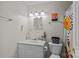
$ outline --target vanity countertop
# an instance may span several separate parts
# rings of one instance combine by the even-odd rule
[[[32,45],[43,46],[45,45],[45,41],[37,40],[24,40],[17,43],[20,44],[25,44]]]

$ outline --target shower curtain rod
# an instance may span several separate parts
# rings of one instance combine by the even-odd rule
[[[0,16],[0,18],[1,18],[8,19],[3,21],[12,21],[12,19],[2,16]],[[1,20],[3,19],[0,19]]]

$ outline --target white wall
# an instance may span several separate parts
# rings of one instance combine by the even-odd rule
[[[67,2],[66,3],[64,2],[53,2],[45,4],[41,4],[33,5],[33,6],[31,5],[27,7],[26,4],[28,3],[24,3],[20,2],[21,3],[15,2],[0,2],[0,16],[4,16],[10,18],[14,19],[12,20],[14,21],[8,22],[0,20],[0,57],[15,57],[16,49],[17,42],[19,42],[19,40],[25,40],[26,38],[26,33],[28,33],[28,29],[30,33],[33,34],[36,32],[35,36],[36,35],[38,34],[38,37],[39,35],[38,33],[42,34],[41,33],[41,31],[37,31],[37,32],[33,30],[33,33],[28,23],[29,21],[29,19],[25,16],[27,16],[27,12],[30,12],[31,10],[36,11],[34,10],[39,10],[37,11],[44,9],[44,11],[47,11],[48,13],[49,14],[54,11],[57,10],[55,11],[59,11],[60,15],[61,16],[62,16],[69,5],[71,3]],[[48,35],[49,33],[48,37],[51,38],[49,37],[55,35],[60,36],[61,39],[63,39],[63,27],[61,23],[55,22],[56,23],[52,22],[51,26],[49,25],[48,24],[48,20],[51,20],[48,18],[50,17],[46,18],[44,23],[45,27],[44,28],[50,28],[50,32],[48,29],[45,30],[48,31]],[[22,25],[24,26],[24,30],[22,32],[21,28],[21,24]],[[60,20],[64,20],[62,19],[60,18]],[[31,36],[33,35],[29,36],[32,38]],[[47,19],[47,23],[46,21]]]
[[[11,18],[14,20],[10,22],[6,21],[4,21],[0,20],[0,57],[15,57],[16,50],[16,46],[17,44],[16,43],[20,41],[18,40],[24,40],[26,39],[25,35],[26,33],[25,30],[26,30],[24,27],[24,31],[21,31],[20,27],[22,23],[24,26],[27,26],[27,23],[25,23],[26,21],[24,20],[27,20],[26,16],[27,10],[25,6],[21,4],[17,3],[19,4],[15,3],[3,2],[5,3],[0,2],[0,16],[9,17],[7,18]],[[5,20],[4,18],[3,20]]]
[[[73,6],[73,29],[74,27],[73,32],[73,46],[75,49],[75,51],[77,47],[79,51],[79,16],[78,18],[79,14],[79,2],[78,1],[74,1],[73,4],[74,8]]]
[[[73,13],[73,48],[75,49],[75,53],[73,53],[74,58],[79,58],[79,2],[78,1],[74,1],[72,5],[73,7],[73,11],[72,9]]]

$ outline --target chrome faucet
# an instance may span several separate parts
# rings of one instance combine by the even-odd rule
[[[46,32],[44,32],[44,38],[46,42]]]
[[[44,32],[42,36],[41,35],[42,40],[45,40],[46,42],[46,33]]]

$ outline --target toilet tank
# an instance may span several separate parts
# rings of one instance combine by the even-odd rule
[[[49,42],[50,52],[51,50],[52,54],[59,55],[61,53],[62,45],[63,44],[55,44],[51,42]]]

